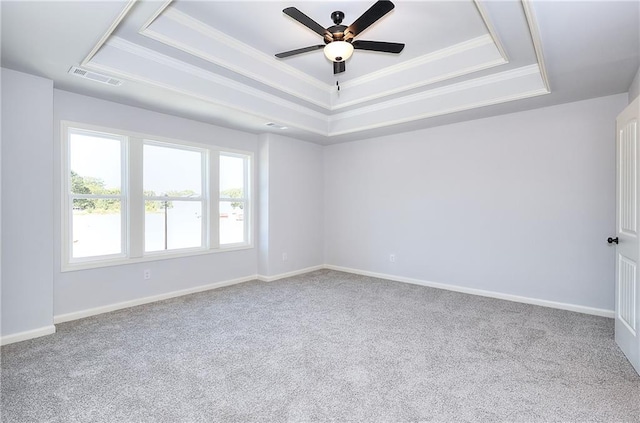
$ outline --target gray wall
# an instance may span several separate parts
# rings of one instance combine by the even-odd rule
[[[630,104],[635,98],[637,98],[640,94],[640,66],[629,88],[628,93],[628,98]]]
[[[260,244],[260,275],[271,276],[281,274],[324,264],[323,239],[324,207],[323,184],[323,147],[318,145],[274,134],[260,136],[261,189]],[[287,261],[283,260],[283,253],[287,253]]]
[[[257,252],[256,248],[180,258],[69,272],[60,272],[60,248],[61,244],[60,219],[60,170],[61,142],[57,135],[54,139],[55,163],[54,194],[55,238],[55,269],[54,273],[55,291],[55,316],[190,288],[255,275],[257,267]],[[54,133],[59,134],[60,120],[66,120],[132,131],[201,143],[257,152],[257,136],[176,117],[58,90],[54,90]],[[143,279],[143,269],[151,269],[152,278],[148,281]],[[257,168],[254,164],[254,177]]]
[[[273,276],[326,263],[363,270],[599,308],[613,309],[613,250],[604,241],[614,230],[614,121],[629,99],[625,94],[357,142],[324,147],[272,134],[258,136],[53,89],[52,81],[2,69],[2,133],[1,170],[2,192],[2,336],[51,326],[55,316],[256,274]],[[60,123],[61,119],[252,151],[256,153],[255,185],[260,193],[254,249],[72,272],[60,272]],[[142,270],[150,267],[153,278],[144,282]],[[396,254],[396,264],[387,261],[390,253]]]
[[[627,103],[627,94],[612,96],[391,136],[330,146],[325,149],[325,260],[327,264],[526,297],[610,310],[614,307],[614,250],[605,241],[615,230],[615,118]],[[395,264],[388,261],[391,253],[397,255]]]
[[[2,321],[1,332],[3,336],[50,327],[53,323],[53,148],[52,143],[53,83],[49,80],[9,70],[1,69],[2,101],[2,165],[2,271]]]

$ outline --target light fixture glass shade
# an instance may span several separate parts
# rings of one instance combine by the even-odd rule
[[[330,61],[335,62],[340,62],[345,61],[350,58],[353,52],[354,48],[351,43],[344,41],[334,41],[327,44],[324,48],[324,54]]]

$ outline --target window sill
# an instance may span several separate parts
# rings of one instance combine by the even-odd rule
[[[253,245],[249,244],[247,245],[235,245],[230,247],[226,247],[215,249],[199,250],[186,250],[178,252],[164,253],[160,252],[152,253],[143,257],[129,258],[119,258],[92,261],[69,263],[62,264],[61,272],[68,272],[125,265],[148,262],[190,257],[213,254],[253,249]]]

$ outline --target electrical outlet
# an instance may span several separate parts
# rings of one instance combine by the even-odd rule
[[[145,269],[144,272],[144,279],[147,280],[151,279],[151,270],[149,269]]]
[[[287,261],[288,259],[288,255],[287,253],[283,253],[282,256],[282,261]]]
[[[389,256],[389,260],[391,263],[395,263],[396,262],[396,258],[395,254],[390,254]]]

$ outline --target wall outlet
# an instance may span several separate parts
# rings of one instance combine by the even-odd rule
[[[391,263],[395,263],[396,261],[396,255],[394,254],[390,254],[389,256],[389,260]]]
[[[288,259],[288,255],[287,253],[283,253],[282,256],[282,261],[287,261]]]
[[[147,280],[151,279],[151,270],[149,269],[145,269],[144,272],[144,279]]]

